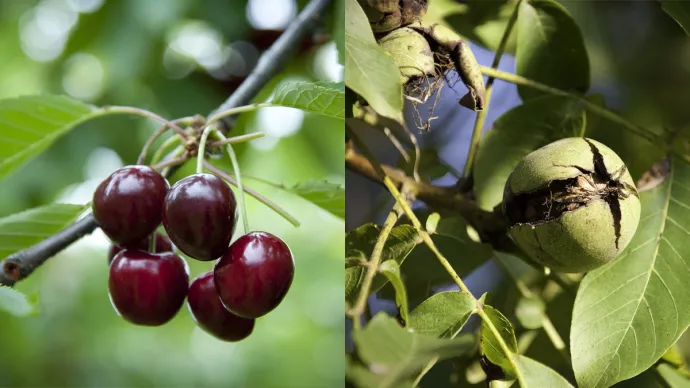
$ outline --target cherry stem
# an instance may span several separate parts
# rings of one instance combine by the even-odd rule
[[[187,155],[163,161],[151,167],[156,170],[161,170],[165,168],[178,165],[183,163],[190,159]]]
[[[266,135],[262,132],[257,132],[228,138],[224,138],[221,140],[213,141],[208,144],[212,147],[220,147],[226,145],[238,143],[245,142],[253,140],[264,137]],[[216,131],[219,133],[221,131]]]
[[[242,186],[245,192],[277,213],[286,220],[296,227],[300,226],[299,222],[285,210],[270,200],[247,186]],[[203,165],[206,169],[217,175],[231,184],[237,187],[238,183],[236,179],[222,170],[213,165],[206,160]]]
[[[165,156],[166,152],[169,152],[171,147],[176,145],[180,143],[181,139],[179,135],[174,135],[165,141],[158,149],[151,159],[150,164],[156,164]]]
[[[205,156],[206,146],[207,141],[210,133],[214,131],[214,127],[209,125],[204,128],[201,138],[199,142],[196,169],[196,173],[199,174],[203,172],[203,165]]]
[[[137,160],[137,164],[142,164],[144,161],[148,152],[156,140],[171,127],[167,124],[165,124],[151,135],[145,144]],[[174,120],[170,122],[175,124],[182,123],[189,124],[195,117],[185,117]]]
[[[103,112],[108,112],[130,114],[153,119],[165,124],[174,130],[176,133],[184,138],[186,137],[185,131],[175,123],[170,121],[155,113],[144,109],[134,107],[124,106],[108,106],[103,108]]]
[[[255,110],[260,108],[274,106],[269,103],[257,103],[238,107],[225,110],[214,114],[207,120],[207,124],[212,124],[226,117],[234,115],[241,113]]]
[[[239,165],[237,157],[232,146],[232,142],[227,141],[233,139],[226,139],[222,133],[218,130],[214,128],[214,132],[221,140],[215,143],[221,143],[226,144],[226,150],[232,162],[234,174],[237,180],[237,186],[239,190],[239,202],[241,215],[243,220],[244,234],[246,234],[250,231],[248,215],[244,194],[244,187],[242,183],[242,179]],[[261,132],[259,137],[264,136]],[[234,139],[240,138],[239,136]]]

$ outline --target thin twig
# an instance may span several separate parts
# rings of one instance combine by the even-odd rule
[[[478,112],[475,121],[469,149],[465,165],[463,171],[463,178],[468,179],[471,174],[473,164],[489,108],[493,85],[495,78],[490,75],[485,86],[485,98],[484,109]],[[501,58],[505,50],[511,33],[518,16],[518,13],[522,0],[518,0],[512,13],[509,19],[491,65],[491,68],[495,69],[499,66]]]
[[[267,82],[275,76],[285,65],[299,44],[321,21],[332,0],[312,0],[264,54],[260,58],[255,68],[240,86],[235,90],[231,96],[209,115],[211,117],[220,112],[248,104],[257,95]],[[221,120],[226,128],[232,128],[232,121],[228,118]]]
[[[349,313],[355,329],[361,328],[361,316],[365,310],[367,301],[374,278],[380,265],[383,251],[386,242],[394,226],[402,214],[402,208],[397,203],[390,212],[384,223],[381,231],[378,237],[372,253],[368,262],[367,270],[355,304],[351,309]]]
[[[173,129],[176,133],[184,138],[186,135],[185,131],[175,123],[170,121],[155,113],[144,109],[134,107],[124,106],[107,106],[103,108],[103,111],[109,112],[120,113],[125,113],[153,119],[158,121],[168,126]]]
[[[410,157],[407,151],[402,144],[392,132],[389,127],[384,127],[383,129],[384,133],[388,138],[401,155],[406,162],[409,163],[410,161]]]
[[[247,134],[238,136],[231,137],[221,140],[214,141],[207,143],[211,147],[221,147],[225,145],[238,143],[245,142],[261,138],[265,136],[265,133],[261,132],[255,132]]]

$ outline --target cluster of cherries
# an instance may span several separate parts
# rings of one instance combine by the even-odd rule
[[[237,202],[231,189],[223,180],[214,175],[201,173],[186,177],[171,187],[163,176],[149,166],[125,166],[114,172],[97,187],[92,202],[93,213],[101,228],[113,244],[109,253],[109,295],[114,308],[125,320],[138,325],[159,326],[171,320],[180,309],[186,297],[189,308],[198,325],[204,330],[222,340],[238,342],[251,334],[256,319],[273,310],[284,298],[292,282],[294,271],[294,259],[288,246],[278,237],[266,232],[249,232],[230,244],[237,221]],[[189,284],[189,271],[186,262],[173,251],[173,245],[190,257],[202,261],[218,260],[213,270],[200,275]],[[162,222],[168,237],[155,231]],[[151,239],[155,235],[155,251],[150,253]]]

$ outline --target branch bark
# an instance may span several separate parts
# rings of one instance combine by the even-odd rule
[[[312,0],[303,10],[296,19],[261,57],[252,72],[224,103],[219,106],[209,117],[213,114],[249,103],[264,86],[281,70],[292,55],[301,41],[318,23],[325,13],[332,0]],[[35,245],[15,253],[9,256],[0,262],[0,285],[7,286],[12,286],[17,282],[29,276],[38,267],[55,255],[86,235],[91,233],[99,226],[90,212],[78,221]],[[228,128],[232,127],[232,123],[229,118],[222,123]]]

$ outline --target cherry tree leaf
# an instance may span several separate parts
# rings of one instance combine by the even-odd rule
[[[7,257],[11,254],[35,244],[63,229],[72,222],[84,211],[85,207],[81,205],[63,204],[50,204],[10,215],[0,219],[0,259]]]
[[[577,381],[582,387],[607,387],[641,373],[654,364],[677,340],[690,324],[690,311],[686,307],[690,302],[690,288],[686,287],[690,280],[690,165],[672,158],[669,174],[660,185],[651,190],[640,193],[642,212],[637,232],[628,246],[614,261],[588,273],[580,284],[574,306],[570,339],[573,367]]]
[[[305,111],[341,119],[345,119],[345,92],[343,83],[323,82],[290,82],[284,83],[277,87],[273,98],[269,103],[276,105],[297,108]]]
[[[15,316],[25,316],[34,314],[38,312],[38,301],[37,297],[30,297],[10,287],[0,286],[0,311],[3,311]]]
[[[93,117],[95,110],[89,106],[78,101],[62,96],[43,95],[39,96],[29,96],[0,100],[0,180],[20,167],[26,162],[39,154],[47,148],[61,136],[65,134],[78,124]]]

